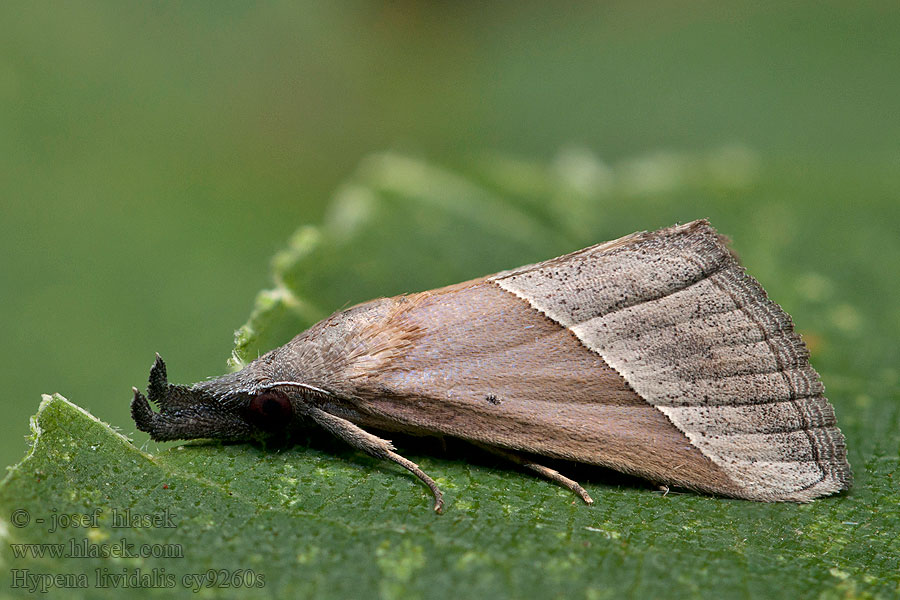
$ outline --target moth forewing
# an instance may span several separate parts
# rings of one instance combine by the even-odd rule
[[[235,373],[191,387],[198,410],[183,411],[187,387],[160,385],[157,372],[151,400],[165,389],[176,395],[181,412],[170,411],[164,398],[156,415],[135,396],[137,426],[157,437],[209,435],[210,429],[179,421],[181,413],[210,423],[210,398],[228,415],[216,423],[247,420],[249,429],[281,420],[255,413],[267,406],[283,414],[283,403],[252,399],[276,389],[290,397],[289,409],[296,418],[309,418],[357,448],[401,464],[429,485],[439,511],[442,497],[433,481],[419,467],[395,453],[391,445],[360,427],[459,437],[493,449],[590,499],[580,485],[518,453],[540,455],[611,467],[658,483],[740,498],[769,501],[805,501],[848,488],[851,482],[844,441],[807,352],[788,317],[744,271],[721,238],[705,220],[648,233],[638,233],[540,263],[427,292],[377,300],[339,312]]]
[[[645,235],[611,250],[575,253],[522,272],[511,272],[494,281],[571,331],[582,344],[599,355],[647,402],[665,415],[696,449],[725,472],[733,485],[710,491],[748,499],[805,501],[844,489],[852,483],[843,437],[835,425],[834,411],[823,395],[824,389],[789,316],[767,297],[761,286],[746,273],[712,227],[703,220]],[[548,285],[548,280],[563,280],[560,286]]]
[[[490,282],[482,280],[444,290],[425,292],[401,318],[426,331],[416,345],[365,380],[358,380],[359,409],[375,418],[373,426],[453,436],[491,446],[607,466],[649,478],[710,491],[720,491],[730,484],[718,467],[691,444],[663,414],[631,390],[623,378],[577,340],[573,333]],[[673,461],[681,467],[673,473],[670,465]]]

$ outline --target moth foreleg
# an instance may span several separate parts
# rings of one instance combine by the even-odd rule
[[[318,424],[337,437],[353,447],[366,452],[376,457],[393,461],[413,473],[429,487],[434,497],[435,502],[434,511],[441,514],[443,505],[442,493],[435,481],[420,469],[416,464],[394,452],[394,448],[390,442],[369,433],[351,422],[311,406],[308,410],[309,416]]]
[[[475,444],[488,451],[535,472],[555,483],[570,490],[576,494],[587,504],[591,505],[594,502],[585,489],[575,481],[566,477],[555,470],[533,462],[533,461],[514,452],[508,450],[482,444]]]

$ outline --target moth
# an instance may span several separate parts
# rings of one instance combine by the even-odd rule
[[[279,432],[300,423],[315,423],[357,449],[394,462],[413,473],[431,489],[437,513],[443,508],[442,493],[434,480],[369,429],[460,438],[488,448],[578,494],[587,504],[593,501],[580,484],[541,464],[541,456],[600,465],[667,485],[747,500],[804,502],[849,488],[852,479],[843,438],[817,372],[809,365],[808,352],[787,315],[744,270],[723,239],[704,219],[651,232],[639,232],[540,263],[429,291],[373,300],[333,314],[240,370],[189,386],[168,384],[165,364],[158,355],[150,373],[148,395],[160,412],[134,387],[131,414],[138,428],[157,440],[204,438],[239,440]]]

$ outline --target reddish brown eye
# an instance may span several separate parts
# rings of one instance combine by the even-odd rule
[[[274,432],[285,428],[291,420],[293,412],[289,397],[285,393],[275,390],[268,390],[254,397],[247,406],[244,413],[245,418],[252,424],[263,431]]]

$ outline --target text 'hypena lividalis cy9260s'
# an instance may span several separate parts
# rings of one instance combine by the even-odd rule
[[[439,513],[443,497],[436,483],[415,464],[396,453],[392,444],[364,428],[457,437],[493,450],[593,501],[578,483],[539,463],[542,456],[605,466],[662,484],[749,500],[803,502],[849,488],[851,476],[843,438],[817,372],[809,364],[807,350],[785,312],[767,296],[705,220],[649,232],[640,232],[543,262],[430,291],[373,300],[336,313],[236,372],[188,386],[168,384],[164,362],[158,357],[150,373],[148,397],[160,407],[157,413],[136,388],[130,409],[138,428],[157,440],[204,438],[245,439],[312,423],[322,427],[354,447],[404,466],[430,487]]]

